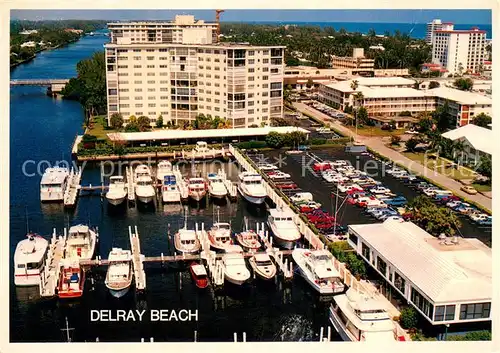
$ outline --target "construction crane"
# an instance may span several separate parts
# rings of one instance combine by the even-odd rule
[[[216,13],[215,17],[217,25],[217,42],[219,42],[220,32],[220,14],[226,11],[224,10],[219,9],[215,10]]]

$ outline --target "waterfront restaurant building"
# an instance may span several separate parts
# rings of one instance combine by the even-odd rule
[[[283,96],[284,46],[252,46],[247,43],[239,43],[217,42],[217,24],[204,22],[189,15],[178,15],[173,22],[127,22],[109,23],[110,43],[105,45],[108,113],[108,121],[113,113],[121,113],[126,124],[131,116],[148,116],[153,126],[161,114],[164,123],[171,121],[179,125],[195,120],[196,116],[201,114],[228,119],[235,128],[254,125],[269,124],[271,117],[283,117]]]
[[[492,250],[477,239],[441,239],[434,237],[413,223],[387,219],[384,223],[356,225],[349,225],[348,243],[392,288],[404,298],[432,325],[440,325],[467,324],[491,321],[492,283]]]
[[[181,145],[193,145],[200,141],[204,141],[209,144],[224,143],[235,143],[249,141],[263,141],[270,132],[276,132],[284,134],[296,131],[305,133],[307,139],[310,133],[308,130],[298,127],[287,126],[283,127],[273,127],[268,126],[260,128],[243,128],[221,129],[191,130],[177,130],[173,129],[167,130],[158,130],[145,132],[111,133],[107,135],[110,141],[123,143],[130,147],[158,146]]]

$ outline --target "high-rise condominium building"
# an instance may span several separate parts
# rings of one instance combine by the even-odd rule
[[[426,41],[429,45],[432,45],[434,33],[435,30],[451,30],[455,29],[453,23],[447,22],[443,22],[439,19],[435,19],[428,23],[427,22]]]
[[[284,46],[252,46],[246,43],[217,43],[217,24],[196,20],[193,16],[184,15],[176,16],[173,22],[133,22],[108,24],[111,41],[105,45],[107,72],[108,119],[115,113],[121,113],[126,124],[132,115],[138,117],[143,115],[149,117],[153,125],[161,114],[164,122],[171,121],[179,125],[195,119],[198,114],[229,119],[233,127],[247,127],[253,125],[268,124],[271,118],[283,116]]]
[[[475,27],[470,30],[435,30],[433,38],[432,60],[434,64],[439,64],[451,74],[470,72],[475,73],[480,71],[480,69],[484,64],[486,53],[485,44],[486,36],[486,32]]]

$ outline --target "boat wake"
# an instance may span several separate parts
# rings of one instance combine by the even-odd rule
[[[314,337],[314,332],[312,328],[311,322],[304,317],[300,315],[296,314],[291,315],[286,317],[281,320],[281,327],[279,331],[275,334],[274,341],[293,341],[297,342],[306,341],[312,341]]]

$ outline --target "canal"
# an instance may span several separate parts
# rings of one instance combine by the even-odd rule
[[[318,339],[321,327],[328,326],[327,310],[328,304],[318,298],[301,278],[296,275],[291,284],[253,282],[244,289],[227,287],[220,293],[197,290],[187,272],[181,268],[147,265],[147,290],[143,296],[129,295],[119,300],[110,296],[104,285],[104,271],[96,270],[91,274],[94,285],[88,280],[85,293],[81,300],[69,303],[53,300],[40,300],[37,288],[17,288],[10,282],[10,342],[58,342],[66,340],[65,328],[67,318],[72,341],[135,342],[153,337],[155,341],[193,341],[196,330],[197,341],[232,341],[234,332],[238,333],[239,341],[245,331],[247,341],[310,341]],[[10,88],[10,275],[13,276],[12,257],[17,243],[25,237],[27,228],[46,237],[55,227],[60,233],[65,226],[83,223],[98,227],[100,235],[99,254],[105,259],[112,247],[128,248],[128,227],[137,225],[141,238],[141,248],[147,257],[170,253],[167,231],[175,232],[184,222],[182,207],[171,206],[111,208],[97,196],[80,198],[75,211],[65,212],[60,205],[41,205],[39,201],[39,184],[43,170],[59,161],[71,162],[70,148],[76,134],[82,134],[83,113],[79,103],[48,97],[43,87],[17,87]],[[107,36],[85,37],[78,42],[57,50],[42,52],[34,60],[11,71],[11,79],[68,78],[75,76],[77,62],[102,49]],[[198,222],[212,223],[216,208],[220,211],[221,220],[230,220],[234,231],[242,230],[245,216],[250,219],[250,224],[266,220],[266,211],[240,201],[217,205],[208,202],[199,206],[190,205],[188,213],[188,226]],[[154,322],[146,319],[142,322],[115,322],[91,321],[91,310],[118,310],[150,310],[157,309],[198,311],[198,318],[184,322]],[[99,166],[88,164],[84,168],[83,183],[96,185],[101,182]],[[235,179],[237,172],[235,165],[209,164],[206,171],[224,167],[231,178]],[[332,333],[332,340],[340,340],[336,333]],[[182,170],[189,172],[189,165]]]

